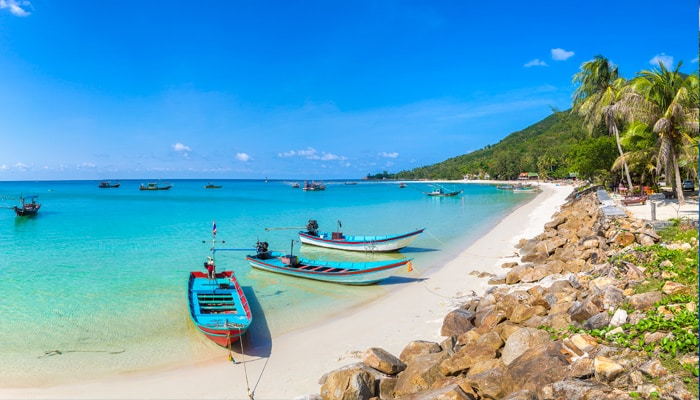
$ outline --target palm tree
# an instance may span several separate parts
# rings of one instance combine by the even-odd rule
[[[653,127],[653,132],[657,134],[657,171],[663,170],[668,180],[674,178],[672,182],[680,205],[685,204],[681,182],[680,164],[690,165],[689,160],[696,159],[692,169],[697,167],[697,149],[699,106],[698,78],[697,74],[687,75],[678,72],[683,62],[679,62],[675,70],[669,71],[661,62],[658,69],[640,71],[637,77],[633,79],[625,92],[623,101],[631,112],[627,114],[628,118],[638,120]]]
[[[573,82],[578,85],[574,92],[572,112],[578,112],[584,119],[587,129],[591,132],[604,121],[610,135],[614,136],[622,162],[623,168],[627,181],[629,193],[633,192],[633,187],[628,168],[620,142],[619,131],[615,119],[615,114],[622,105],[616,105],[619,92],[626,85],[626,80],[618,76],[618,68],[610,63],[603,55],[596,55],[593,60],[582,63],[580,72],[574,75]]]

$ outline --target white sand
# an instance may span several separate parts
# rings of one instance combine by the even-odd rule
[[[319,378],[326,372],[359,361],[358,356],[369,347],[380,347],[397,356],[410,341],[421,340],[441,342],[440,330],[444,316],[459,305],[465,297],[475,292],[480,295],[487,286],[487,278],[479,278],[469,273],[474,271],[504,274],[501,263],[514,260],[515,244],[522,238],[531,238],[543,231],[543,226],[561,206],[574,188],[550,184],[539,184],[543,191],[502,220],[497,226],[466,249],[456,258],[442,267],[429,270],[417,281],[400,285],[382,298],[344,313],[331,320],[274,338],[272,343],[262,344],[266,349],[248,349],[247,353],[270,354],[266,357],[236,355],[237,364],[229,363],[223,353],[221,360],[203,366],[131,374],[94,382],[40,388],[0,389],[0,398],[13,399],[248,399],[247,386],[251,389],[254,399],[293,399],[320,392]]]

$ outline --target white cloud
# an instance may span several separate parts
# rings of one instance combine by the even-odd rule
[[[535,59],[525,64],[524,67],[543,66],[547,66],[546,62],[542,61],[538,59]]]
[[[566,60],[573,56],[575,52],[571,51],[567,51],[563,49],[560,48],[556,48],[551,50],[552,58],[553,60],[562,61]]]
[[[251,160],[252,158],[249,154],[245,153],[237,153],[236,155],[236,159],[243,162],[247,162]]]
[[[380,157],[387,158],[397,158],[399,155],[399,153],[395,152],[388,153],[386,152],[380,152],[382,153],[378,153],[379,158]]]
[[[8,9],[13,15],[23,17],[30,15],[30,12],[26,11],[23,7],[27,8],[31,7],[31,2],[24,0],[25,1],[9,0],[0,0],[0,9]]]
[[[191,150],[189,147],[179,142],[172,145],[173,150],[177,152],[190,152]]]
[[[302,150],[297,150],[299,151],[292,150],[285,152],[278,153],[278,157],[282,157],[282,158],[298,156],[303,157],[313,157],[317,154],[317,150],[311,147],[306,148],[308,149]]]
[[[650,64],[651,64],[658,67],[660,62],[661,63],[663,64],[665,68],[669,69],[673,68],[673,57],[667,55],[664,53],[659,54],[661,55],[657,55],[650,60]]]

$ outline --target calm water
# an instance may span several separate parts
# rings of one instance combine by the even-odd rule
[[[397,183],[360,183],[328,182],[325,192],[305,192],[281,181],[218,181],[222,189],[203,189],[207,181],[175,180],[170,191],[145,192],[137,190],[141,181],[122,181],[118,189],[98,189],[96,181],[0,182],[0,206],[14,206],[20,193],[37,194],[42,205],[38,217],[18,219],[10,209],[0,209],[0,316],[0,386],[50,383],[74,378],[87,379],[122,372],[195,363],[228,354],[196,333],[187,312],[186,284],[189,271],[202,269],[202,263],[210,253],[212,220],[218,224],[217,247],[252,249],[258,239],[269,242],[271,250],[290,251],[312,258],[357,259],[413,258],[413,272],[403,271],[378,286],[350,287],[301,279],[251,269],[244,257],[253,251],[216,252],[218,269],[234,269],[255,313],[249,341],[259,343],[384,294],[394,286],[411,284],[424,272],[455,256],[460,248],[482,234],[532,195],[514,194],[489,185],[449,184],[445,187],[465,190],[458,198],[433,198],[422,193],[432,190],[428,184],[415,182],[400,190]],[[339,219],[346,234],[395,234],[423,227],[427,230],[401,253],[372,255],[313,249],[293,241],[297,230],[276,228],[304,227],[309,219],[317,219],[321,231],[333,231]]]

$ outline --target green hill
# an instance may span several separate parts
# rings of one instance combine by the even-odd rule
[[[580,176],[590,176],[601,173],[607,174],[615,157],[615,149],[614,140],[606,136],[589,137],[579,116],[566,111],[556,112],[539,122],[523,130],[510,134],[498,143],[467,154],[451,158],[439,163],[393,174],[378,174],[367,178],[412,179],[461,179],[465,176],[505,180],[516,179],[521,172],[535,172],[544,178],[565,178],[571,173],[576,173]]]

